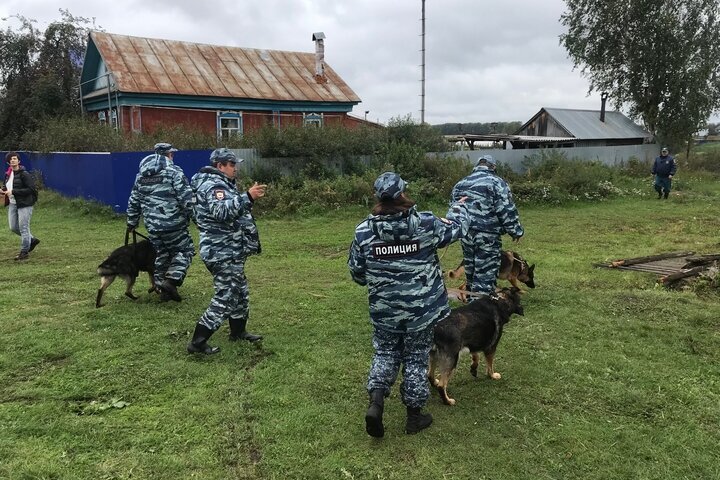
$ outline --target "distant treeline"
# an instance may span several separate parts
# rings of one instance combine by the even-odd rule
[[[518,121],[512,122],[499,122],[477,123],[449,123],[433,125],[433,128],[437,129],[444,135],[473,134],[489,134],[496,133],[513,134],[522,126],[522,122]]]

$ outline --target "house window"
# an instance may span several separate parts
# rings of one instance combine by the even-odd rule
[[[106,112],[104,111],[99,111],[98,114],[98,118],[99,122],[101,125],[105,125],[107,123]]]
[[[111,112],[111,126],[117,129],[118,126],[117,109],[112,109]]]
[[[132,106],[130,110],[130,115],[131,131],[138,133],[142,131],[142,113],[140,108],[136,106]]]
[[[242,134],[242,115],[236,112],[218,112],[218,138],[222,140],[227,140],[232,136]]]
[[[303,126],[310,126],[320,128],[323,126],[323,114],[313,113],[303,113]]]

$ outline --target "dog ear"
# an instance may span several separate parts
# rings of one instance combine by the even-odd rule
[[[529,272],[533,272],[535,267],[535,264],[532,264],[529,268]]]

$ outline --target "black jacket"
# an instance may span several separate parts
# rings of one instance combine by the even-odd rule
[[[675,175],[677,168],[677,162],[671,155],[664,156],[657,156],[653,165],[652,173],[661,177],[667,177],[670,175]]]
[[[20,166],[18,171],[15,172],[13,184],[11,189],[18,208],[32,206],[36,203],[38,196],[33,176],[21,166]],[[5,185],[9,178],[9,174],[5,174]]]

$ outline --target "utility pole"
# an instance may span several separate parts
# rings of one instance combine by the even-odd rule
[[[421,26],[422,34],[421,32],[422,41],[421,56],[422,60],[421,67],[421,111],[420,109],[421,117],[421,125],[425,123],[425,0],[422,0],[422,11]]]

